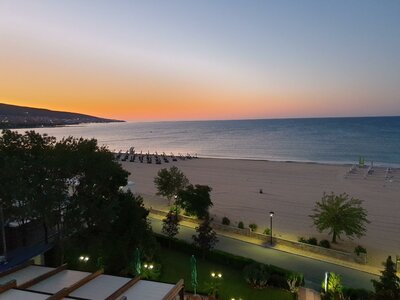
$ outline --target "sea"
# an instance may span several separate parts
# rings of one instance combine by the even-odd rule
[[[144,122],[140,123],[136,122],[92,124],[47,128],[39,128],[31,129],[42,133],[46,133],[59,139],[68,136],[91,138],[97,139],[100,145],[105,145],[112,151],[125,151],[134,146],[135,152],[152,153],[169,153],[216,158],[310,162],[336,164],[357,164],[361,156],[368,165],[371,161],[375,166],[400,167],[400,117],[351,117],[349,118],[323,118],[235,120],[211,121]]]

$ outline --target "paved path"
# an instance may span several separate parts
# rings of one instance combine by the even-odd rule
[[[219,241],[216,246],[217,249],[241,256],[248,257],[260,262],[274,265],[291,270],[303,273],[304,274],[307,287],[319,290],[326,271],[330,271],[342,276],[344,285],[354,288],[359,288],[372,289],[371,279],[377,279],[377,276],[368,273],[329,263],[273,249],[250,243],[229,237],[218,235]],[[192,243],[192,235],[196,233],[193,228],[181,225],[178,237]],[[161,220],[151,217],[150,220],[152,224],[154,232],[161,233]]]

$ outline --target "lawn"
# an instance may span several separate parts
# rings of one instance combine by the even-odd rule
[[[232,298],[246,300],[256,299],[287,300],[293,300],[293,296],[287,291],[274,288],[270,288],[259,290],[250,288],[244,279],[241,271],[222,265],[206,261],[197,257],[198,285],[197,292],[207,293],[207,287],[214,282],[220,282],[219,293],[219,299],[231,300]],[[185,291],[192,291],[191,280],[190,255],[163,247],[160,256],[162,267],[162,274],[159,280],[164,282],[175,283],[182,278],[185,282]],[[211,272],[222,273],[222,279],[212,279]]]

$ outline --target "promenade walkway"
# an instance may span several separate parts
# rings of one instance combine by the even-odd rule
[[[220,231],[217,231],[219,241],[216,246],[216,249],[228,252],[233,254],[251,258],[257,261],[282,267],[291,270],[303,273],[305,277],[306,287],[312,288],[316,290],[320,289],[325,272],[330,271],[341,275],[343,279],[343,283],[347,286],[355,288],[359,288],[372,289],[371,279],[377,279],[378,277],[373,271],[368,269],[362,270],[356,269],[350,265],[352,263],[328,262],[319,257],[314,257],[311,253],[307,257],[301,254],[292,253],[287,249],[277,247],[275,248],[264,247],[262,241],[244,236]],[[182,221],[180,231],[178,238],[191,242],[192,236],[195,232],[194,228],[199,225],[186,221]],[[150,219],[154,232],[161,233],[162,220],[162,216],[151,214]]]

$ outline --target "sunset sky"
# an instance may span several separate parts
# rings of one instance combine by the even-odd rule
[[[105,117],[136,121],[271,118],[300,117],[392,115],[400,115],[400,1],[319,1],[238,1],[233,0],[169,1],[36,1],[0,0],[0,102],[4,103],[85,113]]]

